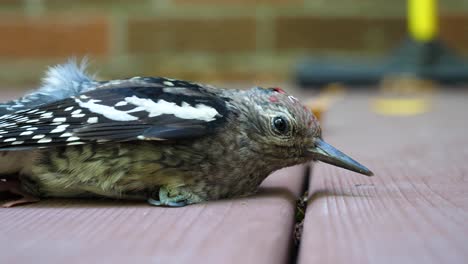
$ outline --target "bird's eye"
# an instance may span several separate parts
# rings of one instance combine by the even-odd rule
[[[288,130],[288,124],[287,120],[283,117],[278,116],[274,118],[272,124],[275,130],[280,133],[283,134],[287,132]]]

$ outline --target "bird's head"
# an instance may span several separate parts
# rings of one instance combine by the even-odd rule
[[[363,174],[369,176],[373,175],[371,171],[351,158],[325,142],[322,138],[321,128],[318,121],[308,108],[300,103],[298,99],[288,94],[283,90],[279,88],[262,88],[256,87],[246,92],[246,95],[243,99],[243,106],[244,118],[248,119],[243,121],[249,124],[246,132],[249,138],[255,142],[255,149],[267,159],[272,160],[277,163],[290,165],[302,163],[312,160],[317,160]]]

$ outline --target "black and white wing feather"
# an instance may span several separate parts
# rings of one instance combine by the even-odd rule
[[[136,77],[131,79],[106,82],[94,90],[31,109],[20,110],[0,117],[0,151],[38,148],[112,141],[117,142],[141,140],[170,140],[185,139],[203,136],[214,132],[221,124],[225,122],[228,115],[225,98],[219,97],[212,88],[208,89],[204,86],[187,82],[162,78],[148,78]]]

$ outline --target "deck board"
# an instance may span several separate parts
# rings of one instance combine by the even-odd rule
[[[299,194],[303,183],[304,167],[297,166],[277,172],[265,181],[258,195],[246,198],[212,202],[179,208],[160,208],[134,202],[75,200],[46,200],[37,204],[0,210],[0,246],[1,250],[0,263],[29,263],[38,261],[50,263],[224,263],[286,263],[291,256],[292,236],[294,221],[295,200]]]
[[[468,179],[468,123],[466,119],[468,93],[437,93],[433,98],[432,112],[414,117],[382,117],[369,112],[369,96],[355,94],[347,97],[326,116],[325,133],[327,140],[371,168],[377,176],[369,178],[322,164],[314,165],[309,190],[311,194],[305,220],[303,237],[299,253],[299,263],[466,263],[468,256]]]

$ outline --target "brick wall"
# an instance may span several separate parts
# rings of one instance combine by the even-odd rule
[[[288,77],[288,72],[297,60],[307,54],[328,55],[351,55],[368,56],[383,55],[396,46],[405,35],[405,0],[179,0],[0,0],[0,84],[22,84],[35,82],[47,65],[63,61],[70,56],[89,56],[102,77],[109,78],[137,75],[162,75],[206,81],[227,80],[251,80],[258,83],[283,80]],[[464,53],[468,53],[468,0],[442,0],[441,5],[441,36],[450,45]]]

